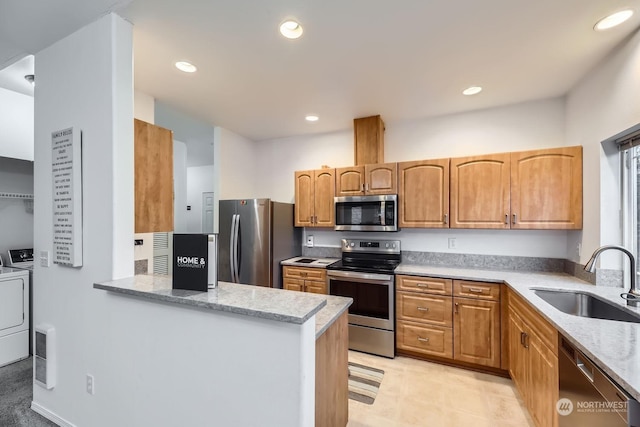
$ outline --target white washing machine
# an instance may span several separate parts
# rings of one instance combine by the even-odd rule
[[[7,253],[8,256],[6,266],[17,269],[25,270],[29,271],[29,334],[30,338],[29,343],[29,354],[33,354],[33,315],[33,294],[34,290],[33,273],[34,264],[33,261],[33,248],[28,248],[24,249],[10,249]]]
[[[30,292],[29,271],[7,267],[3,267],[0,260],[0,367],[29,357],[29,348],[30,338],[29,329],[30,321],[29,298]]]

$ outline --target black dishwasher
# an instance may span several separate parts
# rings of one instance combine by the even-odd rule
[[[623,390],[589,359],[564,338],[560,335],[559,340],[559,400],[556,407],[560,427],[640,427],[640,404]]]

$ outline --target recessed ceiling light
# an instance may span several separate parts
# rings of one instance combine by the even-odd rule
[[[612,28],[621,24],[629,19],[633,15],[634,11],[632,10],[623,10],[612,14],[598,21],[594,26],[594,30],[599,31],[603,31]]]
[[[182,71],[188,73],[193,73],[197,71],[197,67],[194,65],[188,62],[184,61],[180,61],[175,63],[176,68],[177,68]]]
[[[305,120],[309,122],[315,122],[319,120],[319,117],[316,115],[307,115],[306,117],[305,115]]]
[[[24,76],[25,80],[31,84],[33,87],[35,84],[35,76],[33,74],[29,74]]]
[[[296,39],[302,36],[303,32],[302,26],[297,22],[293,20],[287,20],[281,24],[279,29],[281,34],[285,37],[291,39]]]
[[[469,96],[471,95],[475,95],[481,92],[482,91],[482,87],[478,86],[470,86],[462,92],[464,96],[465,95]]]

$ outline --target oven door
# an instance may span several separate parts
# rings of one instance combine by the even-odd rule
[[[348,319],[350,324],[371,327],[393,331],[395,314],[394,287],[394,275],[377,274],[331,270],[327,274],[329,294],[353,298],[353,302],[348,311]]]

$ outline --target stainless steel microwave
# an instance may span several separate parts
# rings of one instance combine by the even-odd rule
[[[378,196],[361,196],[335,197],[335,230],[348,231],[398,231],[398,208],[397,195],[380,195]]]

